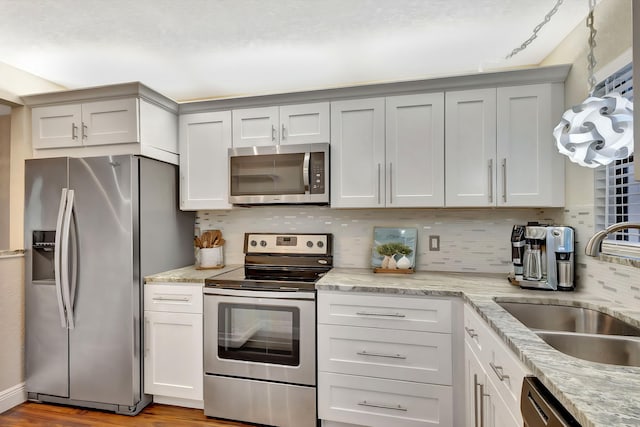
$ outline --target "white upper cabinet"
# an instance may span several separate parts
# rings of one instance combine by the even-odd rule
[[[32,111],[32,123],[33,149],[42,149],[114,144],[131,143],[139,142],[138,121],[139,117],[137,98],[122,99],[90,102],[79,104],[69,104],[53,106],[35,107]]]
[[[330,128],[329,123],[330,109],[328,101],[323,103],[303,104],[284,106],[280,107],[280,144],[291,144],[324,143],[330,141]]]
[[[482,206],[495,206],[495,185],[496,119],[496,88],[446,92],[446,168],[446,205],[451,207]]]
[[[299,144],[323,142],[329,142],[329,102],[319,103],[288,105],[279,107],[275,106],[233,110],[233,147],[264,146],[282,144]]]
[[[278,107],[267,107],[243,109],[233,110],[233,147],[267,146],[277,144],[278,138]]]
[[[366,207],[432,207],[443,206],[444,200],[444,95],[440,93],[399,96],[332,102],[332,126],[332,188],[331,207],[351,208]]]
[[[139,83],[121,84],[91,88],[24,96],[25,103],[31,108],[32,136],[33,154],[35,158],[68,156],[79,157],[134,154],[150,157],[174,164],[178,164],[178,122],[177,115],[178,105],[173,101]]]
[[[446,92],[446,207],[512,206],[523,207],[545,206],[558,207],[564,205],[564,160],[556,151],[552,133],[555,119],[561,115],[563,92],[563,84],[539,84],[531,85]]]
[[[226,111],[219,112],[199,113],[180,116],[179,133],[180,159],[180,205],[182,210],[215,209],[230,209],[232,205],[228,204],[228,176],[227,151],[231,146],[231,111]]]
[[[564,157],[557,152],[552,132],[562,113],[563,87],[559,84],[539,84],[522,86],[497,88],[497,158],[499,169],[497,184],[498,196],[497,202],[499,206],[564,206]]]
[[[442,207],[444,203],[444,93],[439,93],[386,97],[386,186],[387,190],[385,199],[387,207]]]
[[[385,206],[384,170],[385,164],[385,131],[384,120],[385,102],[384,98],[370,98],[368,99],[337,101],[331,103],[331,206],[340,208],[381,207]]]
[[[81,105],[77,104],[67,105],[40,107],[32,109],[32,143],[34,149],[43,149],[78,146],[82,146],[82,138],[80,134],[82,123],[82,112]]]

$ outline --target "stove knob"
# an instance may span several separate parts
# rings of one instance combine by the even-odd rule
[[[313,247],[313,242],[311,241],[307,241],[306,244],[307,247],[309,248]]]
[[[262,247],[266,247],[267,246],[267,242],[265,240],[261,240],[260,243],[260,244]]]
[[[251,240],[250,244],[252,247],[256,247],[257,245],[257,241],[255,240]]]
[[[318,241],[316,245],[320,248],[323,248],[324,244],[323,241]]]

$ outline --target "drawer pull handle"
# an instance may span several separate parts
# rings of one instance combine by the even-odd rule
[[[465,329],[468,334],[471,338],[474,338],[478,336],[474,329],[467,327],[465,327]]]
[[[171,301],[182,302],[186,302],[190,301],[191,298],[189,296],[179,297],[172,297],[159,296],[151,298],[155,301]]]
[[[489,362],[490,366],[500,381],[504,381],[504,380],[509,378],[509,375],[504,374],[503,371],[503,367],[494,365],[494,362]]]
[[[407,359],[407,356],[400,354],[387,354],[381,353],[369,352],[365,350],[364,350],[356,352],[359,355],[377,357],[381,357],[397,359]]]
[[[374,316],[389,317],[404,318],[407,316],[406,315],[399,313],[385,313],[365,312],[356,312],[357,315],[366,316]]]
[[[378,408],[402,411],[406,412],[408,409],[400,405],[397,405],[381,403],[367,402],[366,400],[364,401],[358,402],[358,405],[363,406]]]

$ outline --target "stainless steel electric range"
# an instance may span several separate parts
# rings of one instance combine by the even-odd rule
[[[204,291],[204,411],[207,416],[282,427],[311,427],[317,425],[316,402],[316,301],[315,282],[333,267],[332,234],[298,234],[246,233],[244,245],[245,260],[244,267],[206,280]]]

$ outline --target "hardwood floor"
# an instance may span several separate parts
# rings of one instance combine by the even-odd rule
[[[0,426],[5,427],[114,427],[119,426],[154,427],[249,427],[254,425],[211,418],[207,418],[201,410],[152,403],[148,406],[138,415],[134,417],[95,410],[29,402],[20,405],[0,414]]]

